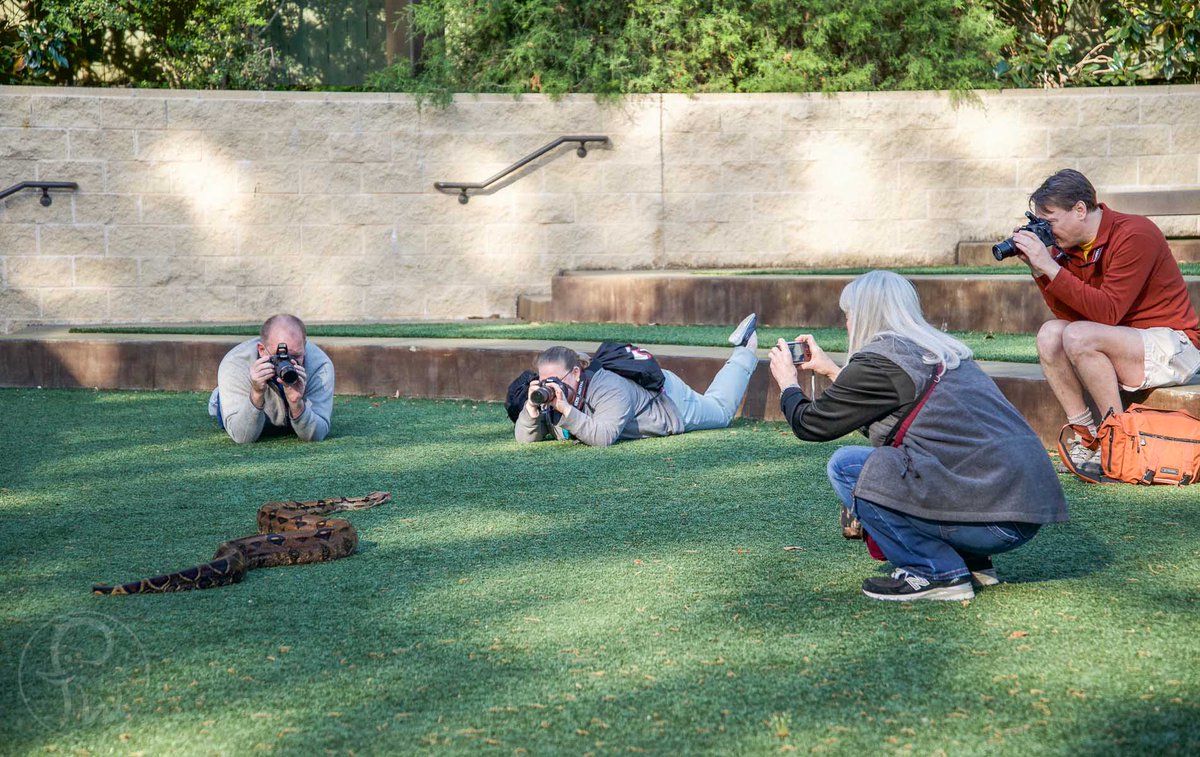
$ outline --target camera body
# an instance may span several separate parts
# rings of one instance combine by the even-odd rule
[[[1025,216],[1029,219],[1029,223],[1019,228],[1018,231],[1024,230],[1032,232],[1048,248],[1054,247],[1056,242],[1049,222],[1036,216],[1032,212],[1026,211]],[[1009,257],[1020,255],[1020,250],[1015,246],[1014,239],[1010,237],[992,247],[992,254],[997,261],[1002,261]]]
[[[793,363],[798,364],[807,362],[812,358],[807,343],[800,341],[790,341],[786,343],[790,351]]]
[[[551,383],[557,385],[561,388],[564,386],[560,380],[556,378],[548,378],[541,382],[540,386],[534,388],[529,395],[530,402],[539,407],[545,408],[551,404],[555,398],[555,393],[550,387]]]
[[[276,353],[270,357],[270,362],[274,366],[276,377],[288,386],[297,383],[299,379],[298,373],[288,350],[286,343],[278,343]]]

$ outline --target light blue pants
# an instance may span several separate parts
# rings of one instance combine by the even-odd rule
[[[703,395],[693,390],[672,372],[664,370],[664,391],[679,411],[685,432],[724,428],[729,425],[741,404],[751,376],[759,360],[753,351],[745,347],[735,347],[731,357],[716,375]]]

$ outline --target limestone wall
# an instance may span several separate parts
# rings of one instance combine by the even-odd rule
[[[29,190],[9,198],[0,206],[0,328],[7,332],[29,323],[255,321],[277,310],[291,310],[314,322],[512,316],[518,293],[544,293],[558,270],[856,264],[949,263],[957,241],[999,239],[1021,216],[1027,195],[1045,175],[1061,167],[1081,168],[1101,190],[1197,186],[1200,182],[1200,86],[983,93],[978,102],[954,104],[944,93],[650,96],[601,105],[589,97],[461,97],[450,109],[420,108],[406,95],[338,93],[183,92],[0,87],[0,188],[30,179],[78,181],[78,193],[58,193],[49,209]],[[580,159],[565,145],[502,188],[464,204],[433,190],[433,181],[481,181],[551,139],[566,133],[609,135],[613,143]],[[1173,236],[1200,236],[1200,218],[1158,219]]]

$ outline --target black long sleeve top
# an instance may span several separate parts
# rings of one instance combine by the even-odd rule
[[[830,441],[856,430],[865,430],[869,425],[903,409],[906,414],[916,402],[916,387],[908,374],[896,363],[875,353],[858,353],[852,357],[831,386],[815,400],[808,397],[796,385],[785,389],[781,395],[782,412],[798,438],[805,441]]]

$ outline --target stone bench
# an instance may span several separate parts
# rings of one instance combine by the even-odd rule
[[[552,279],[550,300],[523,298],[519,302],[518,315],[529,320],[674,324],[735,324],[748,312],[757,312],[763,326],[844,327],[844,317],[838,304],[840,292],[853,276],[793,275],[714,275],[667,271],[581,272],[564,273]],[[1035,333],[1041,324],[1053,317],[1028,273],[985,275],[911,275],[906,277],[915,285],[928,321],[941,329],[1006,333]],[[1185,277],[1194,305],[1200,306],[1200,277]]]

